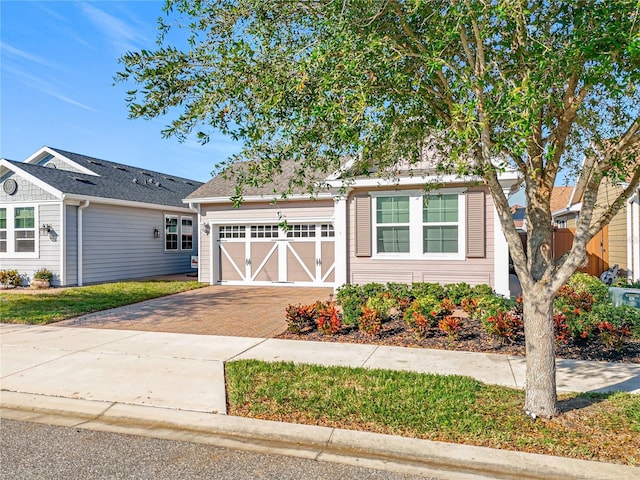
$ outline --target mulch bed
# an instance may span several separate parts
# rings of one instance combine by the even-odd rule
[[[512,341],[501,343],[500,340],[486,333],[480,321],[472,318],[465,318],[460,334],[456,340],[449,340],[445,334],[437,332],[426,338],[418,338],[406,328],[405,322],[401,320],[393,320],[383,323],[381,333],[377,337],[372,337],[359,331],[357,327],[344,326],[336,335],[326,335],[316,330],[294,334],[287,331],[275,338],[299,340],[354,343],[423,348],[517,355],[525,355],[524,337],[520,336]],[[597,342],[560,344],[556,346],[556,358],[627,363],[640,363],[640,340],[629,339],[620,350],[611,349]]]

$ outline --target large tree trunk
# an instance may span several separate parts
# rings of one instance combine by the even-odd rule
[[[526,374],[525,411],[532,416],[551,417],[558,415],[556,387],[556,374],[553,311],[553,294],[540,286],[540,284],[536,284],[533,288],[523,288],[523,306],[526,352]]]

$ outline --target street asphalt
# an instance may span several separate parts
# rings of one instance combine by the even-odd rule
[[[332,428],[249,419],[226,415],[224,363],[237,358],[415,371],[429,373],[468,375],[486,383],[524,388],[525,364],[523,357],[395,347],[240,337],[216,336],[100,329],[0,324],[1,346],[0,382],[0,417],[103,431],[125,433],[293,456],[446,479],[533,478],[556,479],[607,479],[640,478],[640,469],[619,465],[437,442]],[[619,390],[640,393],[640,365],[566,360],[557,360],[558,390],[579,392]]]

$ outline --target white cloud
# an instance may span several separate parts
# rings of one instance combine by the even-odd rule
[[[50,68],[60,68],[57,65],[44,58],[38,56],[24,50],[16,48],[4,42],[0,42],[0,49],[4,55],[11,57],[18,58],[23,60],[27,60]]]
[[[86,2],[82,2],[80,5],[82,12],[95,27],[105,35],[107,41],[115,48],[117,54],[120,55],[131,50],[135,50],[139,47],[149,43],[148,39],[140,32],[140,28],[137,28],[121,19],[102,10]]]

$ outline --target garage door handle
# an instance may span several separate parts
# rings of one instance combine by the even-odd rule
[[[321,259],[316,259],[316,265],[320,266],[322,263]]]
[[[245,264],[247,265],[251,265],[251,259],[247,258],[246,260],[245,258]]]

